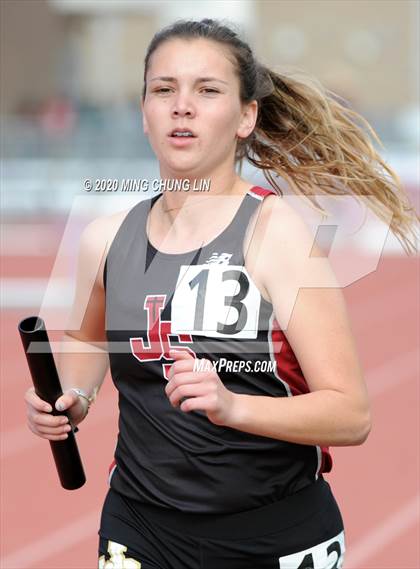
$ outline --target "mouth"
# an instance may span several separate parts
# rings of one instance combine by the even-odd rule
[[[171,144],[178,147],[181,147],[189,145],[195,141],[197,137],[195,133],[189,129],[183,128],[174,128],[168,135]]]

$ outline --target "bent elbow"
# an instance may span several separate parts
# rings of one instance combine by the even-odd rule
[[[370,414],[368,414],[364,419],[364,420],[359,422],[357,431],[357,435],[353,443],[355,446],[363,444],[367,439],[371,430],[372,426]]]

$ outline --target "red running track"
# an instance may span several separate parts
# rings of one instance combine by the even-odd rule
[[[331,449],[334,462],[333,472],[326,475],[341,509],[345,523],[347,550],[344,569],[418,569],[420,565],[419,542],[419,377],[419,282],[418,259],[403,257],[383,257],[376,271],[344,289],[350,315],[371,398],[373,428],[365,444],[357,447],[336,447]],[[2,350],[1,397],[2,464],[1,473],[1,569],[83,569],[97,567],[97,532],[102,504],[107,488],[108,466],[112,460],[117,434],[117,399],[115,390],[108,375],[97,402],[81,427],[77,437],[87,476],[87,484],[77,491],[66,491],[60,487],[48,443],[32,434],[27,426],[23,395],[31,382],[16,327],[19,320],[37,311],[26,308],[4,311],[1,321],[1,346]],[[44,259],[45,267],[52,266]]]

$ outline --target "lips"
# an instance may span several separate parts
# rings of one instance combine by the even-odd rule
[[[182,133],[186,132],[191,133],[192,136],[189,138],[194,138],[198,135],[195,134],[195,132],[188,128],[175,128],[167,135],[171,137],[176,137],[175,134],[176,132],[181,133]]]

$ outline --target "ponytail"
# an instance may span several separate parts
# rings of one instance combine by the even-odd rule
[[[325,213],[316,200],[318,194],[337,196],[351,195],[361,197],[381,220],[388,223],[391,216],[390,228],[402,245],[407,254],[417,252],[415,228],[420,218],[410,203],[400,178],[386,163],[375,148],[369,135],[383,148],[382,143],[373,129],[362,116],[339,101],[336,95],[325,89],[315,80],[302,81],[285,75],[280,75],[265,67],[260,66],[260,73],[272,82],[271,93],[260,98],[260,106],[256,127],[242,150],[242,155],[263,172],[270,184],[283,194],[274,176],[279,176],[287,182],[294,193],[306,196],[316,208]]]

